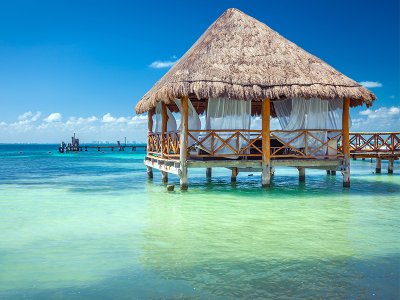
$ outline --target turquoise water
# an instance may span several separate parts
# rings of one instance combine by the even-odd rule
[[[144,152],[57,154],[57,145],[0,145],[0,299],[183,299],[192,298],[213,299],[258,298],[281,299],[298,298],[397,299],[400,292],[400,164],[396,162],[394,175],[386,174],[387,165],[383,163],[383,175],[373,175],[374,165],[367,161],[352,161],[352,186],[350,190],[343,189],[341,175],[327,177],[324,171],[307,171],[306,184],[299,184],[296,172],[291,169],[277,168],[270,191],[260,190],[260,175],[239,174],[236,185],[230,184],[230,173],[222,169],[213,170],[212,182],[206,182],[204,170],[189,171],[189,192],[179,192],[178,177],[170,175],[170,182],[176,183],[176,191],[169,194],[161,183],[161,175],[156,171],[153,183],[147,180],[143,162]]]

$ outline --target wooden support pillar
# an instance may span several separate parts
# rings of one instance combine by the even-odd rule
[[[188,96],[181,98],[181,117],[180,148],[180,186],[180,190],[187,190],[188,188],[187,164],[188,146]]]
[[[161,170],[162,176],[162,183],[168,183],[168,172],[162,171]]]
[[[152,167],[147,166],[147,174],[149,179],[153,179],[153,171]]]
[[[271,177],[270,172],[271,167],[270,138],[270,99],[264,99],[262,103],[262,187],[270,187],[270,181]]]
[[[342,171],[343,177],[343,186],[346,187],[350,187],[350,155],[349,134],[349,118],[350,102],[350,98],[345,98],[343,102],[342,126],[342,130],[343,140],[342,144],[343,148],[344,160],[344,170]]]
[[[330,175],[331,170],[330,172],[330,170],[326,170],[327,175]]]
[[[206,177],[207,179],[211,179],[212,175],[212,168],[206,168]]]
[[[148,116],[148,134],[152,132],[153,128],[153,117],[155,109],[154,108],[150,110],[149,109]],[[148,166],[147,166],[147,173],[148,179],[153,179],[153,168]],[[147,145],[147,149],[150,149],[150,145]],[[112,148],[112,151],[114,151],[114,148]],[[148,141],[149,143],[149,138]]]
[[[365,157],[363,157],[362,160],[365,161]]]
[[[167,130],[167,121],[168,119],[166,103],[162,102],[162,108],[161,115],[162,119],[161,138],[161,154],[162,158],[165,158],[166,142],[166,138],[165,134]]]
[[[376,159],[376,174],[380,174],[381,172],[381,159],[382,158],[378,157]]]
[[[232,170],[231,178],[231,182],[236,182],[237,177],[238,173],[238,168],[234,168],[230,169]]]
[[[393,174],[394,164],[394,157],[390,157],[389,159],[388,166],[388,174]]]
[[[304,182],[305,180],[305,168],[303,167],[298,167],[299,175],[299,180],[300,182]]]
[[[155,110],[154,108],[148,111],[148,132],[152,132],[153,128],[153,117]]]
[[[332,176],[336,176],[336,170],[331,170],[330,175]]]

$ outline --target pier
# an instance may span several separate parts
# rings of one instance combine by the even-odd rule
[[[392,175],[394,167],[394,161],[399,159],[400,155],[400,132],[359,132],[355,133],[350,133],[350,153],[353,160],[362,159],[362,160],[369,159],[372,163],[372,159],[375,159],[376,165],[375,171],[377,174],[381,173],[381,166],[382,160],[388,160],[388,173]]]
[[[306,147],[300,149],[289,143],[274,147],[270,146],[270,176],[273,176],[273,167],[285,166],[296,167],[299,171],[299,181],[305,181],[306,175],[306,169],[313,169],[326,170],[328,175],[336,175],[337,170],[344,176],[351,171],[351,165],[344,155],[342,138],[338,138],[334,143],[326,142],[327,152],[324,156],[307,155]],[[218,155],[219,149],[215,149],[211,154],[187,151],[186,168],[205,168],[207,178],[211,178],[212,168],[217,167],[222,167],[232,170],[232,182],[235,182],[239,172],[262,172],[262,149],[257,146],[261,141],[261,131],[252,130],[252,136],[245,147],[251,149],[246,153],[231,146],[237,159],[224,159],[222,155]],[[376,164],[375,173],[380,174],[382,160],[388,160],[388,174],[392,174],[394,170],[394,161],[400,158],[400,132],[349,132],[349,139],[350,157],[354,159],[375,159]],[[181,177],[181,170],[179,134],[172,138],[171,133],[165,132],[163,138],[158,133],[149,133],[148,150],[144,163],[148,168],[148,177],[153,178],[153,168],[161,170],[164,183],[168,182],[168,172]],[[221,140],[222,144],[226,144],[242,131],[232,130],[229,135],[211,131],[206,134],[213,140]],[[303,130],[302,132],[298,133],[297,138],[303,135],[315,136],[313,132]],[[270,138],[277,138],[276,133],[282,130],[270,131]],[[211,147],[215,148],[212,142]]]
[[[74,135],[71,139],[71,143],[66,144],[65,142],[60,143],[59,151],[60,153],[79,152],[85,151],[86,152],[90,150],[97,150],[97,152],[103,152],[104,150],[115,151],[134,151],[141,150],[145,151],[147,147],[146,145],[134,144],[127,144],[125,139],[125,143],[121,144],[119,140],[116,144],[111,144],[97,145],[93,144],[81,145],[79,139],[77,139],[74,132]]]

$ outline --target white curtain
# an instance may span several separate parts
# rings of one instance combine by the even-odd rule
[[[206,118],[206,130],[221,130],[225,129],[230,130],[240,129],[249,130],[251,122],[251,101],[239,100],[235,100],[224,98],[210,98],[208,102],[208,106]],[[234,149],[239,149],[248,143],[242,138],[233,138],[227,143]],[[232,150],[229,147],[225,146],[218,151],[218,154],[233,154]],[[207,149],[211,149],[212,139],[208,138],[202,142]],[[234,132],[228,133],[217,133],[222,139],[227,140]],[[218,149],[223,144],[217,137],[214,141],[214,149]],[[248,133],[243,133],[246,138],[250,138]],[[229,158],[238,158],[230,156]],[[204,138],[205,136],[199,138]]]
[[[161,102],[158,102],[156,106],[155,113],[153,116],[153,132],[161,132],[162,130],[162,106]],[[167,130],[168,132],[177,130],[177,126],[176,121],[173,115],[170,110],[166,107],[168,119],[167,122]]]
[[[274,101],[272,101],[280,124],[283,130],[291,131],[305,129],[341,129],[341,120],[343,99],[325,100],[315,98],[309,99],[296,98]],[[326,131],[311,131],[310,133],[316,138],[309,136],[306,142],[303,136],[289,143],[297,148],[307,148],[307,154],[320,155],[325,155],[327,148],[322,146],[328,139],[336,135],[336,133],[329,133],[329,136]],[[285,142],[288,142],[295,138],[301,132],[294,132],[292,133],[277,133],[276,135]],[[318,151],[315,150],[321,147]]]
[[[188,130],[200,130],[201,128],[201,123],[200,118],[198,114],[192,104],[190,100],[188,100]],[[196,143],[197,143],[200,133],[198,132],[190,132],[193,137],[193,138],[189,136],[188,139],[188,148]],[[174,100],[180,111],[182,107],[180,99],[176,99]]]

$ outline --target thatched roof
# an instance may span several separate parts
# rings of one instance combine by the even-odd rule
[[[368,107],[376,97],[370,91],[351,79],[342,74],[324,62],[283,37],[264,24],[236,9],[228,9],[218,18],[185,54],[142,98],[136,106],[136,113],[144,113],[155,106],[157,101],[171,103],[173,99],[194,94],[198,99],[222,97],[259,101],[266,98],[273,100],[277,99],[297,97],[309,98],[314,97],[325,99],[344,98],[350,98],[352,107],[366,103]]]

